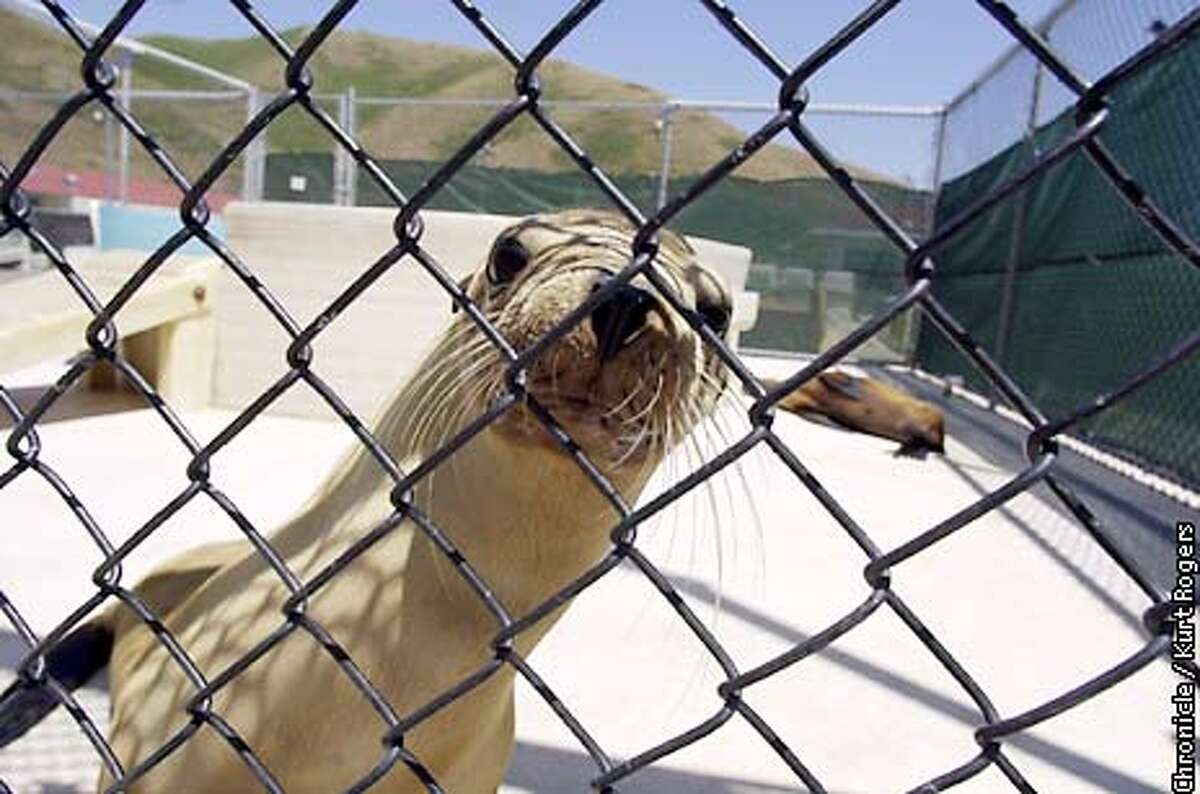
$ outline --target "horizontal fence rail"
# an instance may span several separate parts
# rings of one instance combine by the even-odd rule
[[[18,231],[43,253],[94,319],[86,335],[87,350],[31,408],[24,409],[0,386],[0,407],[14,423],[5,445],[12,462],[0,475],[0,490],[23,478],[41,478],[78,519],[81,543],[93,543],[106,559],[94,575],[95,594],[44,637],[34,634],[17,605],[0,591],[0,609],[27,649],[18,674],[26,686],[40,689],[68,710],[120,791],[146,775],[171,747],[132,767],[123,767],[94,723],[62,684],[46,674],[45,656],[72,628],[103,605],[120,600],[148,626],[194,686],[188,724],[172,742],[187,742],[204,725],[229,744],[266,791],[281,791],[270,770],[212,706],[212,697],[258,658],[292,634],[308,634],[322,647],[387,723],[379,760],[351,790],[364,792],[399,764],[430,792],[442,791],[423,759],[404,747],[406,733],[507,665],[544,697],[595,763],[594,789],[614,792],[627,779],[734,720],[743,719],[813,793],[827,790],[798,747],[791,746],[742,695],[782,670],[799,665],[885,609],[898,617],[975,706],[977,750],[951,769],[933,769],[915,792],[947,791],[989,769],[998,769],[1014,792],[1035,790],[1006,749],[1008,739],[1072,709],[1152,663],[1168,647],[1177,605],[1133,561],[1112,545],[1083,500],[1055,476],[1058,435],[1113,407],[1195,355],[1200,332],[1149,358],[1122,384],[1061,413],[1047,415],[936,296],[939,255],[967,226],[1017,191],[1080,154],[1091,158],[1114,191],[1189,268],[1200,263],[1199,248],[1124,169],[1099,136],[1116,114],[1107,95],[1173,51],[1173,43],[1196,35],[1200,12],[1190,14],[1096,82],[1085,80],[1001,0],[977,2],[1074,97],[1074,128],[1015,174],[940,223],[918,242],[868,194],[811,130],[808,82],[899,5],[899,0],[877,0],[800,63],[785,62],[724,0],[697,0],[750,58],[779,82],[778,100],[765,124],[704,173],[646,215],[549,114],[539,91],[538,72],[545,60],[604,0],[578,1],[529,52],[520,51],[470,0],[451,0],[454,7],[513,68],[513,95],[414,192],[405,195],[350,133],[318,103],[309,63],[357,0],[339,1],[295,49],[245,0],[230,2],[276,51],[287,76],[196,180],[190,182],[120,98],[113,48],[145,1],[127,0],[99,33],[85,27],[54,0],[42,5],[80,50],[82,85],[32,138],[17,162],[0,164],[0,232]],[[442,531],[404,498],[416,483],[525,395],[523,376],[547,348],[584,317],[587,309],[635,276],[645,276],[689,321],[751,399],[749,432],[643,507],[632,507],[544,410],[534,410],[549,434],[572,457],[619,514],[608,553],[592,570],[526,614],[509,614]],[[656,265],[656,235],[769,141],[787,136],[800,145],[902,258],[906,289],[838,342],[774,387],[765,387],[725,343],[681,305]],[[791,448],[771,427],[778,400],[865,344],[892,319],[918,311],[1033,428],[1027,438],[1028,465],[1009,482],[894,549],[881,548],[805,465],[802,451]],[[1002,714],[970,672],[891,585],[890,572],[1042,482],[1149,599],[1144,647],[1077,686],[1024,713]],[[835,623],[755,669],[743,670],[637,544],[637,527],[717,472],[757,447],[770,450],[820,502],[860,550],[870,596]],[[422,210],[470,158],[519,117],[530,117],[638,230],[624,271],[525,351],[514,350],[422,245]],[[312,343],[357,296],[391,267],[421,268],[438,282],[509,362],[508,395],[412,472],[404,472],[324,379]],[[210,230],[206,193],[288,108],[309,114],[395,206],[395,246],[316,318],[295,318],[239,255]],[[639,569],[725,674],[712,697],[713,717],[622,762],[611,757],[512,644],[537,621],[623,563]],[[410,715],[397,715],[326,628],[303,612],[306,599],[406,518],[446,554],[496,619],[493,661]],[[329,405],[394,481],[395,511],[313,582],[298,581],[259,529],[212,480],[213,458],[285,391],[309,387]],[[174,252],[188,241],[199,241],[219,257],[291,340],[285,374],[205,446],[121,353],[117,328],[125,305]],[[178,188],[180,228],[106,304],[100,301],[69,259],[32,221],[22,183],[68,121],[93,105],[106,109]],[[208,498],[229,516],[293,595],[280,613],[279,626],[251,655],[207,680],[177,640],[122,578],[121,562],[184,504]],[[71,386],[106,361],[127,379],[187,452],[187,487],[119,548],[60,474],[38,441],[38,423]]]

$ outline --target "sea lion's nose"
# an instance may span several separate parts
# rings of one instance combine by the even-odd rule
[[[590,320],[592,329],[596,337],[601,361],[606,362],[613,358],[618,352],[636,340],[646,327],[648,316],[657,304],[655,298],[645,290],[628,284],[622,284],[605,300],[593,309]],[[600,289],[608,279],[604,278],[593,286],[593,291]]]

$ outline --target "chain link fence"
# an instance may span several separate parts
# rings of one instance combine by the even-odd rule
[[[933,292],[973,336],[1044,409],[1057,413],[1119,383],[1152,354],[1184,339],[1195,327],[1200,298],[1200,274],[1117,193],[1109,189],[1102,165],[1078,157],[1028,184],[941,249]],[[935,214],[942,224],[971,205],[978,195],[1005,183],[1071,136],[1077,125],[1073,92],[1029,51],[1017,46],[948,106],[938,154],[942,180]],[[1147,66],[1105,94],[1114,114],[1097,138],[1182,232],[1194,237],[1200,230],[1200,189],[1189,175],[1196,172],[1195,148],[1185,144],[1200,117],[1200,41],[1182,41],[1170,58]],[[1200,443],[1200,408],[1194,398],[1200,370],[1187,363],[1131,399],[1074,428],[1087,441],[1191,487],[1200,482],[1200,467],[1193,453]],[[1160,39],[1193,5],[1179,0],[1121,3],[1104,1],[1064,3],[1042,23],[1039,33],[1087,79],[1096,80],[1134,52]],[[963,375],[974,388],[987,392],[986,379],[972,369],[934,329],[920,337],[915,359],[926,371]]]
[[[684,209],[674,223],[677,230],[747,246],[755,259],[748,286],[761,296],[759,321],[742,339],[746,347],[807,353],[823,351],[904,288],[901,255],[814,164],[802,161],[800,152],[773,146],[769,163],[751,160]],[[583,146],[599,162],[619,159],[625,170],[610,175],[614,184],[644,213],[661,208],[672,190],[685,190],[703,176],[696,163],[715,158],[714,120],[730,120],[751,128],[773,108],[752,103],[566,101],[546,102],[552,118],[565,129],[589,132]],[[819,105],[807,109],[814,130],[838,145],[838,159],[849,164],[860,185],[912,236],[925,236],[931,223],[934,138],[941,110],[935,107]],[[603,204],[605,195],[550,142],[532,149],[523,130],[510,131],[505,141],[485,145],[429,203],[429,208],[517,215]],[[461,128],[465,120],[493,112],[504,103],[489,100],[363,97],[349,91],[340,95],[319,95],[326,107],[336,105],[339,124],[353,131],[365,111],[418,132],[414,135],[384,136],[378,124],[364,127],[364,142],[392,181],[404,191],[414,191],[439,165],[424,158],[440,132]],[[319,141],[310,141],[299,150],[270,144],[263,164],[266,200],[386,206],[391,200],[344,151],[320,151]],[[892,323],[858,357],[899,362],[909,358],[914,341],[911,322]],[[879,162],[878,137],[884,129],[888,138],[908,144],[892,163]],[[628,138],[610,134],[620,129]]]
[[[593,788],[610,792],[661,760],[739,718],[756,731],[810,792],[827,790],[805,759],[742,696],[755,685],[817,654],[882,610],[894,614],[958,685],[977,711],[976,750],[952,769],[936,770],[914,792],[947,791],[989,769],[998,770],[1014,792],[1035,790],[1005,748],[1007,740],[1084,703],[1160,658],[1171,642],[1176,604],[1135,562],[1113,546],[1082,499],[1056,477],[1057,435],[1119,412],[1167,378],[1176,377],[1200,345],[1194,326],[1183,338],[1153,349],[1138,349],[1136,365],[1119,380],[1047,414],[987,349],[991,346],[942,294],[949,282],[939,262],[975,226],[1006,212],[1006,201],[1036,186],[1038,178],[1091,162],[1097,186],[1148,229],[1145,239],[1165,248],[1164,273],[1195,273],[1200,253],[1170,201],[1144,191],[1133,162],[1126,162],[1106,136],[1142,113],[1122,102],[1123,93],[1187,56],[1200,26],[1200,10],[1165,24],[1153,39],[1090,80],[999,0],[979,0],[979,6],[1019,42],[1025,59],[1071,96],[1071,111],[1054,138],[939,218],[921,243],[839,163],[809,123],[807,81],[899,5],[899,0],[877,0],[797,65],[780,60],[736,11],[721,0],[698,0],[750,58],[779,81],[779,102],[769,119],[697,178],[676,184],[662,205],[647,211],[601,168],[542,104],[539,71],[546,58],[605,1],[577,2],[528,53],[517,50],[480,9],[467,0],[451,4],[513,68],[513,95],[413,190],[407,191],[313,98],[312,58],[357,2],[340,0],[296,48],[288,44],[247,1],[231,2],[277,53],[287,81],[192,182],[184,177],[174,158],[117,99],[117,72],[109,61],[115,39],[144,4],[128,0],[97,36],[90,35],[54,0],[42,3],[79,47],[83,84],[29,140],[15,162],[0,164],[0,231],[16,230],[43,252],[94,318],[86,337],[88,349],[28,411],[0,387],[0,404],[14,423],[5,446],[14,463],[0,475],[0,490],[28,477],[43,480],[80,522],[80,542],[92,542],[105,558],[94,577],[95,594],[45,636],[35,636],[17,605],[0,592],[0,608],[28,650],[18,669],[24,685],[44,692],[67,709],[120,789],[148,774],[162,753],[124,768],[75,697],[45,672],[44,657],[74,626],[103,606],[118,600],[142,619],[195,685],[186,725],[171,741],[186,742],[204,725],[226,741],[267,792],[282,788],[250,747],[211,705],[214,694],[287,636],[309,634],[386,722],[379,761],[350,790],[367,791],[394,767],[433,793],[442,790],[423,760],[404,747],[404,735],[507,665],[543,696],[597,765]],[[525,615],[510,615],[443,532],[403,496],[472,437],[524,399],[523,376],[536,357],[610,294],[636,276],[643,276],[685,317],[751,398],[748,432],[644,506],[630,506],[545,411],[536,412],[549,433],[578,464],[619,514],[608,553],[589,572]],[[677,298],[656,265],[656,234],[727,183],[731,173],[775,138],[788,136],[812,157],[860,216],[894,249],[891,277],[905,289],[781,383],[766,389],[734,352]],[[803,451],[792,449],[771,429],[775,404],[786,394],[877,337],[888,324],[919,311],[924,334],[939,334],[1030,424],[1027,467],[1008,482],[894,549],[882,549],[804,465]],[[971,674],[891,585],[890,572],[1038,483],[1045,483],[1078,524],[1147,597],[1145,645],[1093,677],[1025,712],[1003,715]],[[756,447],[770,450],[819,501],[863,554],[869,596],[839,620],[755,668],[743,671],[639,547],[636,531],[640,524]],[[639,231],[621,273],[526,351],[513,351],[422,245],[422,213],[481,150],[518,119],[533,124]],[[508,360],[510,392],[412,473],[404,472],[322,377],[311,344],[355,298],[393,267],[423,268]],[[293,318],[243,259],[212,232],[205,196],[284,113],[304,114],[325,131],[396,209],[396,244],[315,318]],[[724,672],[711,718],[624,761],[614,761],[515,648],[513,639],[623,563],[641,571]],[[496,618],[491,662],[410,715],[396,715],[327,629],[303,614],[304,602],[405,518],[443,552]],[[310,583],[290,578],[278,552],[211,478],[214,456],[242,433],[278,395],[293,387],[314,389],[395,482],[395,511]],[[285,375],[207,444],[200,444],[179,416],[119,352],[116,325],[130,299],[181,244],[193,240],[203,243],[239,278],[291,339]],[[180,229],[104,304],[32,219],[22,183],[69,122],[97,106],[111,114],[180,191]],[[232,519],[293,593],[276,630],[250,656],[206,678],[163,624],[121,578],[121,563],[172,515],[193,499],[209,499]],[[106,361],[124,374],[191,458],[186,488],[118,548],[61,476],[38,442],[38,423],[71,386]],[[1082,289],[1093,276],[1077,270],[1071,282]]]

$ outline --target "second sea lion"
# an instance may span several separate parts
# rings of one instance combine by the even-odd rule
[[[901,454],[921,454],[927,451],[944,453],[944,417],[940,409],[878,379],[853,375],[837,369],[820,373],[779,400],[778,406],[793,413],[822,416],[843,427],[900,442]],[[775,384],[767,382],[768,389]]]

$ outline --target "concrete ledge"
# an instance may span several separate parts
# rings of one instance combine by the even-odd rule
[[[174,257],[143,285],[117,315],[116,325],[122,336],[122,351],[168,402],[177,407],[203,407],[211,399],[215,331],[210,306],[210,289],[216,267],[212,258]],[[49,359],[66,357],[86,349],[86,330],[94,316],[56,270],[4,282],[0,287],[0,373],[11,372]],[[145,253],[117,250],[88,257],[76,265],[77,272],[102,301],[108,301],[145,260]],[[103,384],[106,376],[98,375],[98,384]]]

